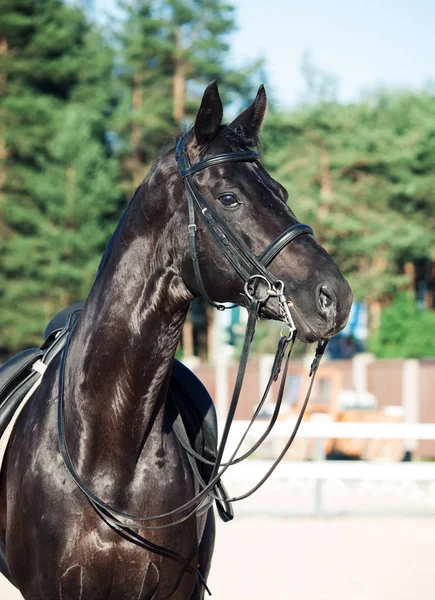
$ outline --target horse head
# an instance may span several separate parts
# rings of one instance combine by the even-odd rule
[[[191,210],[197,213],[194,225],[185,222],[177,231],[181,261],[181,276],[188,289],[196,296],[206,294],[215,301],[236,303],[247,306],[250,295],[242,273],[247,270],[251,292],[265,299],[261,305],[261,317],[282,320],[283,312],[279,300],[279,293],[268,293],[277,289],[276,281],[280,281],[278,292],[283,291],[300,339],[309,342],[328,339],[340,331],[347,322],[353,296],[348,284],[330,255],[314,238],[309,227],[296,227],[298,222],[294,213],[287,205],[287,193],[283,186],[273,179],[260,163],[252,148],[257,145],[267,106],[266,90],[261,86],[253,103],[229,125],[222,125],[223,109],[216,82],[212,82],[205,91],[194,126],[177,147],[177,159],[182,178],[189,184],[179,190],[185,199],[178,206],[187,218],[187,204],[192,194],[198,200]],[[282,243],[278,250],[270,252],[267,270],[271,276],[256,276],[256,271],[249,262],[243,266],[241,275],[239,265],[245,259],[237,253],[234,263],[224,250],[238,245],[254,257],[261,258],[269,247],[289,230],[291,243]],[[188,244],[188,227],[190,236],[194,236],[194,248]],[[305,235],[293,235],[295,228]],[[200,278],[193,267],[196,260]],[[184,154],[184,163],[180,163],[180,154]],[[276,283],[272,287],[268,279],[273,279]]]

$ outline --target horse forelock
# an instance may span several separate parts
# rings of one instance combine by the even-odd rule
[[[229,143],[231,151],[246,151],[256,149],[261,149],[261,138],[257,133],[248,131],[244,128],[239,126],[234,127],[228,124],[223,124],[217,129],[216,138],[222,137]],[[155,162],[150,171],[175,148],[178,141],[185,135],[193,129],[191,128],[182,131],[178,136],[174,138],[162,147],[158,154]]]
[[[246,151],[261,148],[261,143],[260,136],[256,133],[248,131],[240,126],[234,127],[230,125],[222,125],[218,131],[218,135],[221,134],[230,145],[232,151]]]

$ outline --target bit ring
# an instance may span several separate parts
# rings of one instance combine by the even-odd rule
[[[248,287],[252,280],[261,279],[267,283],[268,287],[266,294],[262,297],[256,298],[260,302],[265,302],[270,296],[274,292],[273,287],[269,280],[263,275],[258,274],[256,275],[252,275],[249,280],[245,282],[244,290],[245,294],[250,301],[255,297],[249,291]]]

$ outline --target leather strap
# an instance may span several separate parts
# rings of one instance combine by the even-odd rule
[[[311,227],[305,224],[299,223],[284,232],[273,242],[267,247],[259,257],[259,261],[266,266],[268,266],[283,248],[296,238],[302,234],[309,234],[313,235],[313,231]]]
[[[192,166],[186,168],[180,172],[182,179],[188,176],[192,175],[206,168],[220,164],[230,162],[239,162],[248,161],[250,162],[259,159],[259,154],[254,151],[248,151],[246,152],[236,152],[217,155],[199,162]]]
[[[285,353],[289,344],[288,357],[289,359],[296,339],[284,336],[280,339],[269,379],[261,399],[251,419],[245,432],[242,437],[239,447],[241,446],[253,424],[258,417],[270,391],[273,382],[277,380],[280,372]],[[267,438],[277,419],[282,401],[288,369],[288,361],[287,359],[281,378],[280,388],[275,405],[275,409],[270,422],[264,433],[251,448],[242,455],[231,461],[231,465],[239,463],[249,457],[263,442]],[[214,466],[215,462],[206,459],[201,455],[193,450],[189,443],[187,445],[184,439],[180,437],[179,440],[184,449],[192,456],[199,461],[210,466]],[[230,463],[222,463],[222,466],[226,466]]]
[[[76,472],[69,453],[65,436],[64,417],[64,385],[65,367],[71,332],[69,334],[62,356],[59,374],[58,419],[58,434],[60,450],[67,469],[79,488],[85,495],[98,513],[117,530],[128,531],[138,529],[160,529],[175,525],[191,517],[197,510],[207,495],[213,495],[213,490],[219,483],[221,477],[232,464],[239,462],[249,454],[236,458],[238,452],[250,428],[252,421],[227,463],[222,464],[222,459],[237,406],[245,374],[251,342],[253,338],[262,300],[251,294],[248,321],[235,386],[215,462],[208,461],[213,468],[209,481],[205,484],[196,468],[192,470],[201,484],[202,490],[187,502],[173,510],[158,515],[142,517],[122,512],[105,502],[93,493]],[[177,142],[176,157],[180,173],[186,186],[189,217],[189,248],[201,294],[215,306],[223,308],[209,298],[202,280],[196,249],[195,205],[199,209],[199,213],[219,248],[246,284],[259,277],[264,277],[270,286],[282,284],[281,293],[283,298],[283,285],[266,267],[285,246],[301,234],[312,234],[311,227],[299,223],[282,234],[264,251],[258,260],[244,243],[228,226],[225,221],[202,196],[193,181],[193,175],[202,169],[226,162],[241,161],[254,161],[258,159],[258,152],[247,152],[223,154],[202,161],[191,167],[186,149],[187,134]],[[286,453],[294,438],[303,416],[312,387],[319,360],[326,346],[326,342],[318,345],[318,350],[310,372],[312,379],[302,410],[289,441],[281,454],[260,482],[244,496],[236,497],[230,501],[236,501],[253,493],[271,474]],[[286,365],[281,382],[278,407],[266,432],[249,452],[253,452],[269,433],[275,422],[278,415],[285,384],[285,376],[291,352],[291,347],[286,359]],[[286,341],[281,341],[278,348],[268,389],[279,372],[286,349]],[[149,525],[149,521],[157,521],[170,518],[170,522],[158,525]],[[292,328],[290,337],[292,341],[296,331]],[[253,418],[257,418],[261,408],[258,408]],[[264,403],[267,394],[261,399]]]
[[[195,513],[199,505],[205,497],[214,488],[229,465],[224,466],[219,473],[219,467],[225,447],[229,431],[236,409],[246,368],[249,353],[249,349],[255,330],[255,325],[258,315],[259,304],[257,300],[252,300],[248,323],[245,334],[244,346],[237,376],[235,388],[229,410],[221,442],[217,454],[216,462],[210,479],[205,488],[190,500],[177,508],[159,515],[144,517],[129,514],[118,510],[98,497],[83,481],[76,471],[69,453],[65,436],[64,417],[64,384],[66,359],[72,331],[70,331],[63,351],[59,373],[58,418],[58,436],[60,449],[65,465],[76,484],[97,510],[105,512],[105,519],[115,525],[132,529],[160,529],[175,525],[187,519]],[[182,516],[174,521],[160,525],[147,525],[148,522],[175,517],[181,514]],[[129,523],[125,523],[119,519],[129,520]]]
[[[250,282],[254,276],[260,275],[264,278],[273,286],[278,284],[279,280],[266,268],[268,263],[255,256],[238,235],[234,233],[223,218],[207,201],[201,194],[195,184],[193,178],[195,173],[208,167],[227,162],[255,162],[259,157],[258,153],[253,151],[223,154],[203,160],[195,165],[191,166],[186,147],[189,132],[177,141],[176,152],[176,158],[179,170],[185,184],[189,218],[189,248],[200,293],[208,302],[222,311],[227,307],[213,301],[208,295],[203,282],[197,254],[196,241],[195,205],[218,247],[245,283]],[[309,226],[301,224],[296,224],[283,233],[265,250],[266,259],[270,256],[274,257],[291,241],[300,235],[313,232]]]

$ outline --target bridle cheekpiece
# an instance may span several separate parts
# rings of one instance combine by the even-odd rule
[[[276,256],[293,240],[303,234],[313,234],[312,227],[299,223],[286,230],[267,247],[259,257],[255,256],[248,247],[204,197],[195,184],[193,177],[198,172],[210,167],[229,162],[255,162],[259,160],[259,152],[253,151],[233,152],[215,155],[191,165],[186,148],[189,132],[178,140],[175,154],[179,172],[186,189],[189,219],[188,229],[189,243],[189,251],[201,296],[220,311],[228,307],[212,300],[205,288],[198,260],[195,215],[195,206],[218,247],[244,282],[244,295],[250,303],[255,299],[260,305],[272,297],[278,298],[282,318],[290,329],[292,336],[296,329],[291,313],[283,281],[276,278],[267,268]],[[268,288],[262,296],[256,296],[256,291],[260,282],[264,282]]]

